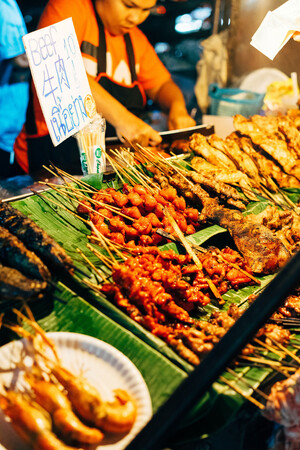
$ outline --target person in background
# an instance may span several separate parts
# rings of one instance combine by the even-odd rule
[[[0,13],[0,179],[7,178],[15,174],[13,169],[14,155],[14,143],[25,121],[26,112],[29,95],[29,71],[27,59],[22,41],[22,36],[27,33],[26,26],[21,12],[15,0],[1,0]]]
[[[190,127],[195,125],[195,121],[188,114],[182,92],[173,81],[169,72],[160,60],[146,37],[138,27],[149,15],[151,10],[156,4],[156,0],[73,0],[69,2],[62,0],[50,0],[42,14],[38,28],[48,26],[67,18],[72,17],[89,81],[98,112],[106,119],[107,129],[106,136],[117,135],[121,140],[123,136],[144,146],[160,144],[161,140],[159,133],[139,117],[145,109],[147,97],[158,104],[168,115],[168,126],[170,130]],[[69,138],[56,147],[52,145],[35,92],[28,116],[32,120],[27,122],[16,143],[15,149],[17,160],[25,172],[32,172],[50,160],[66,171],[78,172],[79,162],[78,148],[75,139]]]

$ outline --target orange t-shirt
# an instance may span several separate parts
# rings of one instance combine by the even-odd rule
[[[38,28],[42,28],[51,25],[67,18],[72,17],[73,23],[81,50],[84,64],[86,70],[89,75],[95,78],[97,77],[97,49],[99,41],[99,35],[97,21],[94,12],[93,5],[91,0],[74,0],[70,1],[62,0],[50,0],[47,5],[41,17]],[[135,59],[137,79],[145,91],[146,91],[162,84],[170,79],[170,74],[158,57],[153,47],[141,30],[136,27],[129,31],[133,47]],[[126,86],[131,84],[131,78],[125,42],[123,36],[113,36],[105,29],[106,45],[106,58],[107,66],[106,73],[115,81]],[[24,170],[28,173],[28,165],[26,140],[27,134],[24,128],[16,140],[15,147],[15,152],[17,161]],[[34,91],[33,105],[35,120],[37,128],[37,134],[30,137],[38,137],[48,135],[48,129],[43,116],[36,93]]]

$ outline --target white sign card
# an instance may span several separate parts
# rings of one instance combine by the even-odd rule
[[[56,146],[80,130],[90,122],[90,118],[95,114],[95,103],[91,93],[78,42],[73,23],[71,17],[62,21],[30,33],[24,36],[23,40],[30,67],[31,72],[44,117],[54,146]]]
[[[289,0],[276,9],[267,13],[260,26],[252,37],[250,44],[270,59],[273,60],[278,53],[293,35],[295,31],[300,31],[300,0]]]

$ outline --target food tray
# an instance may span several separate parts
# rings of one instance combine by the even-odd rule
[[[163,342],[134,322],[103,297],[86,287],[78,276],[71,280],[61,282],[49,301],[32,305],[35,316],[46,331],[68,331],[81,333],[96,337],[114,346],[128,356],[141,372],[146,382],[150,392],[154,413],[162,406],[193,369],[190,365],[176,354]],[[61,244],[74,260],[75,266],[84,270],[86,265],[76,250],[78,248],[87,252],[86,248],[88,229],[81,221],[65,212],[62,208],[55,207],[38,196],[33,196],[13,202],[13,206],[19,209],[31,218]],[[220,426],[230,422],[237,412],[245,403],[244,399],[226,386],[216,382],[201,398],[193,410],[185,416],[182,427],[196,425],[198,439],[210,433],[216,432]],[[212,226],[193,235],[190,239],[199,244],[219,236],[227,234],[223,228],[216,226]],[[269,371],[265,370],[258,371],[246,368],[244,374],[253,383],[253,387],[257,387],[269,375]],[[258,212],[264,207],[262,202],[249,205],[248,212]],[[247,287],[244,293],[239,293],[239,301],[243,301],[247,296],[258,288],[252,286],[252,290]],[[273,277],[268,275],[261,280],[263,285],[268,284]],[[51,190],[45,195],[54,198],[59,194]],[[213,417],[208,428],[207,421],[201,421],[202,417]],[[228,294],[228,306],[232,300],[237,302],[237,298],[233,299],[232,292]],[[93,261],[93,254],[87,256]],[[208,308],[214,309],[214,304]],[[293,191],[293,195],[298,194]]]

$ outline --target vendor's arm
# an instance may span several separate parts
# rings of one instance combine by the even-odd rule
[[[147,95],[154,101],[160,105],[160,107],[168,113],[168,128],[171,130],[191,127],[196,125],[196,123],[192,117],[188,113],[183,95],[179,87],[175,84],[171,78],[169,80],[163,83],[160,87],[148,90]]]
[[[105,119],[112,125],[115,127],[117,134],[120,139],[123,136],[132,141],[140,143],[142,146],[155,145],[159,144],[162,139],[158,132],[126,109],[123,105],[112,96],[91,77],[88,76],[91,89],[94,99],[95,99],[97,111],[102,114]]]

